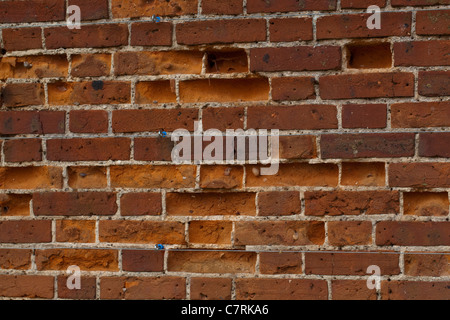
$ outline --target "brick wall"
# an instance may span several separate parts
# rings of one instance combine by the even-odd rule
[[[0,181],[0,296],[6,298],[93,299],[450,299],[450,227],[449,218],[450,164],[450,19],[449,0],[153,0],[4,0],[0,2],[1,53],[0,60],[0,138],[1,154]],[[176,129],[194,130],[194,122],[201,120],[205,129],[280,129],[280,166],[277,175],[261,176],[255,164],[174,164],[170,156],[175,143],[169,138]],[[81,7],[82,29],[68,29],[65,21],[69,4]],[[367,29],[368,5],[381,6],[381,29]],[[81,289],[67,289],[68,267],[76,264],[81,270]],[[369,289],[367,268],[374,265],[381,269],[381,288]],[[158,243],[165,246],[164,251],[154,248]]]

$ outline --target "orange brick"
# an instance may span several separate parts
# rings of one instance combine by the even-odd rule
[[[191,221],[189,224],[189,242],[193,243],[208,244],[231,244],[232,222],[226,221]]]
[[[45,250],[36,250],[36,266],[38,270],[66,270],[70,265],[77,265],[81,270],[88,271],[118,271],[118,251],[114,250],[100,249],[102,250],[92,249],[47,249]]]
[[[59,242],[85,243],[95,243],[95,228],[96,222],[91,220],[86,221],[84,220],[57,220],[56,223],[56,241]]]

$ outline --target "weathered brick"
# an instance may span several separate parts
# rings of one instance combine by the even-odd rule
[[[108,0],[69,0],[68,3],[69,6],[76,5],[80,7],[81,15],[81,20],[95,20],[108,18],[109,14],[108,13]]]
[[[65,111],[0,111],[0,134],[5,135],[32,134],[50,134],[65,133]]]
[[[43,243],[52,241],[51,228],[51,221],[45,220],[18,220],[14,221],[0,221],[0,242],[5,243]]]
[[[68,184],[71,188],[76,189],[95,189],[106,188],[107,184],[107,178],[106,167],[102,167],[92,166],[88,167],[80,166],[78,167],[72,166],[67,168]]]
[[[377,162],[343,162],[342,166],[341,185],[362,186],[385,186],[386,184],[385,178],[386,174],[385,163]]]
[[[444,53],[450,51],[450,41],[429,40],[431,41],[421,41],[399,42],[394,43],[395,66],[446,66],[450,65],[450,57]]]
[[[259,193],[258,198],[259,216],[275,216],[296,215],[301,213],[301,205],[300,196],[299,192],[292,191],[274,192],[263,192]]]
[[[243,13],[243,0],[229,0],[225,2],[220,0],[203,0],[202,3],[202,14],[211,14],[218,15],[222,14],[231,15],[235,15]]]
[[[323,222],[303,221],[262,221],[248,222],[240,221],[236,223],[235,230],[235,241],[236,245],[323,245],[325,238],[325,230]]]
[[[226,131],[226,129],[243,129],[245,116],[244,108],[240,107],[229,108],[223,107],[224,108],[218,107],[220,108],[209,108],[203,109],[202,114],[202,121],[204,130],[212,129],[216,129],[222,131]]]
[[[65,19],[65,4],[64,0],[39,0],[17,1],[10,0],[0,2],[0,23],[25,23],[29,22],[54,21],[60,21]]]
[[[237,189],[242,188],[243,176],[244,172],[243,167],[237,166],[201,166],[200,173],[200,187],[206,189]]]
[[[333,158],[353,159],[358,158],[379,158],[410,157],[414,156],[415,150],[415,135],[412,133],[378,133],[374,134],[370,133],[363,133],[361,134],[329,134],[321,136],[321,156],[326,159]]]
[[[305,205],[306,215],[319,216],[325,215],[329,216],[350,215],[363,215],[386,214],[396,214],[400,212],[399,193],[395,191],[361,191],[357,192],[351,191],[318,191],[312,192],[305,192]]]
[[[225,278],[191,278],[190,289],[190,298],[193,300],[231,300],[232,283],[231,279]]]
[[[153,300],[170,299],[177,299],[175,300],[185,299],[186,295],[186,282],[185,278],[167,276],[163,277],[143,277],[139,278],[135,277],[102,277],[100,281],[100,299],[112,299],[116,300],[123,299],[138,300],[149,299]]]
[[[232,20],[222,20],[196,21],[180,23],[176,25],[176,38],[178,44],[191,45],[225,43],[240,43],[264,41],[266,40],[266,25],[264,19],[236,19]]]
[[[7,269],[26,270],[31,267],[31,257],[32,251],[25,249],[0,249],[0,269]]]
[[[45,78],[60,78],[67,77],[68,73],[68,63],[66,55],[44,55],[42,56],[32,56],[10,57],[6,57],[0,58],[0,79],[3,80],[17,78],[22,79]]]
[[[0,194],[0,216],[30,216],[30,203],[32,196],[28,194],[14,194],[8,193],[10,194]]]
[[[69,124],[69,128],[71,132],[80,133],[108,133],[108,115],[107,111],[101,110],[73,110],[69,112],[70,121]]]
[[[190,221],[189,224],[189,243],[212,244],[231,244],[232,222],[228,221]]]
[[[380,246],[390,246],[394,245],[411,246],[437,246],[441,245],[445,246],[450,244],[450,222],[436,222],[398,221],[382,221],[377,223],[376,230],[376,244]]]
[[[450,275],[450,255],[446,254],[441,254],[437,252],[424,252],[421,255],[418,251],[414,253],[406,253],[404,258],[405,270],[405,274],[411,276],[423,276],[440,277],[444,277]]]
[[[119,160],[126,160],[130,158],[130,138],[74,138],[72,139],[55,139],[47,140],[47,159],[54,161],[96,161]]]
[[[394,6],[429,6],[450,4],[450,0],[391,0],[391,5]]]
[[[99,224],[99,239],[101,242],[122,243],[168,244],[185,244],[185,223],[177,222],[144,221],[122,220],[101,220]]]
[[[96,297],[96,277],[83,277],[85,276],[80,277],[80,281],[81,289],[72,289],[72,290],[67,287],[67,280],[70,284],[69,276],[57,276],[58,294],[58,298],[62,299],[81,300],[94,300]]]
[[[72,62],[71,75],[75,77],[92,77],[107,76],[110,74],[111,66],[111,54],[106,54],[99,53],[97,54],[77,54],[71,56]]]
[[[419,156],[426,157],[443,157],[450,158],[450,147],[448,143],[450,137],[450,133],[421,133],[419,136]]]
[[[288,101],[303,100],[312,99],[316,98],[314,84],[315,80],[311,77],[283,77],[281,78],[272,78],[272,96],[273,100],[277,101],[290,100]]]
[[[261,252],[259,261],[260,265],[260,272],[263,274],[302,274],[302,257],[301,253],[295,252],[291,253],[287,252],[282,253],[274,252]]]
[[[175,145],[173,141],[167,138],[159,137],[155,138],[135,138],[134,143],[134,160],[153,161],[171,161],[172,157],[171,153]]]
[[[304,136],[281,136],[279,139],[279,151],[281,159],[312,159],[317,157],[316,142],[316,138],[313,136],[306,135]]]
[[[342,111],[342,124],[343,128],[348,128],[353,129],[360,128],[375,129],[379,129],[386,128],[387,124],[387,104],[349,104],[343,106]]]
[[[173,27],[171,23],[165,22],[144,22],[140,23],[133,23],[131,27],[131,46],[168,46],[172,45],[172,31]]]
[[[429,97],[450,96],[450,71],[419,71],[418,90],[420,95]]]
[[[0,296],[5,297],[31,298],[52,299],[54,296],[54,276],[26,275],[0,275]]]
[[[148,216],[161,215],[162,211],[162,201],[160,193],[147,193],[129,193],[123,194],[120,199],[121,209],[121,216]]]
[[[168,263],[168,271],[178,272],[205,273],[252,273],[255,271],[256,253],[250,252],[228,252],[224,251],[214,252],[200,252],[190,251],[186,252],[178,251],[169,252]]]
[[[236,281],[236,299],[239,300],[328,300],[328,290],[326,280],[287,279],[252,279],[238,278]]]
[[[320,96],[324,99],[344,99],[367,98],[396,97],[412,97],[414,94],[414,75],[410,73],[395,72],[397,73],[372,73],[350,74],[332,75],[320,77],[319,83],[320,87]]]
[[[324,10],[322,11],[336,10],[337,7],[336,0],[281,0],[247,0],[247,13],[261,13],[288,12],[307,11]]]
[[[160,80],[156,81],[152,81],[138,82],[136,85],[136,104],[147,104],[170,103],[176,103],[177,101],[175,83],[173,80]],[[163,111],[170,112],[169,110],[165,110]]]
[[[3,29],[2,33],[4,48],[8,51],[17,51],[33,49],[42,49],[42,44],[41,27],[32,27],[26,28],[22,27],[20,28]]]
[[[352,69],[384,69],[391,68],[392,64],[392,59],[391,44],[388,42],[372,42],[360,41],[356,40],[346,45],[345,49],[347,53],[347,68]]]
[[[429,102],[407,103],[398,103],[391,105],[391,123],[393,128],[409,128],[432,127],[441,127],[450,126],[450,114],[448,111],[450,107],[450,102],[446,101],[439,102]]]
[[[114,188],[185,188],[194,187],[196,174],[196,166],[156,166],[148,165],[146,166],[112,166],[110,170],[111,180],[111,186]]]
[[[122,250],[122,267],[124,271],[139,272],[162,272],[164,267],[164,251],[146,250]]]
[[[333,300],[377,300],[377,294],[376,290],[372,290],[367,287],[367,282],[364,280],[332,280],[331,285],[332,296]]]
[[[450,164],[446,163],[393,163],[389,165],[389,170],[388,174],[389,178],[389,186],[396,187],[407,187],[428,188],[437,187],[441,188],[450,187]]]
[[[49,193],[37,193],[33,194],[33,209],[36,216],[81,216],[104,215],[112,215],[116,213],[117,209],[116,200],[116,196],[114,193],[100,192],[53,192]]]
[[[198,0],[177,0],[171,1],[159,0],[143,3],[139,0],[112,0],[111,7],[112,5],[112,13],[114,18],[137,18],[156,15],[161,16],[175,16],[197,14],[197,6]]]
[[[370,253],[364,252],[366,253],[351,252],[353,253],[305,253],[305,274],[328,275],[367,275],[367,268],[372,265],[376,265],[380,267],[382,275],[395,275],[400,274],[399,259],[399,254],[378,252]]]
[[[235,215],[233,216],[246,215],[253,216],[256,214],[255,193],[241,193],[235,192],[233,193],[168,193],[166,196],[166,205],[168,215],[181,216],[203,216],[226,215]]]
[[[297,47],[261,48],[255,48],[250,50],[250,70],[253,72],[296,71],[332,70],[341,69],[341,49],[337,46],[299,46]]]
[[[4,87],[2,91],[2,98],[3,106],[8,107],[21,107],[33,105],[44,105],[44,92],[43,85],[36,83],[7,83]]]
[[[404,211],[404,215],[431,216],[447,216],[449,213],[449,196],[447,192],[409,192],[407,193],[403,193]]]
[[[275,42],[307,41],[313,39],[313,33],[312,18],[285,18],[283,19],[270,19],[269,23],[270,41]]]
[[[118,271],[118,250],[100,249],[39,249],[36,252],[36,266],[37,270],[65,270],[72,265],[77,265],[81,270],[88,271]]]
[[[56,220],[56,241],[59,242],[84,243],[95,243],[95,228],[96,222],[93,220]]]
[[[419,35],[446,35],[450,34],[450,31],[448,27],[448,23],[450,18],[450,10],[437,10],[433,11],[427,10],[422,11],[418,11],[416,15],[416,33]],[[450,3],[446,3],[447,5]]]
[[[14,140],[8,140],[4,142],[3,148],[5,156],[5,161],[10,162],[19,162],[42,161],[42,148],[41,139],[16,139]]]
[[[369,221],[331,221],[327,223],[328,225],[328,243],[333,246],[362,245],[370,245],[372,241],[372,223]]]
[[[438,282],[410,281],[382,281],[381,286],[381,298],[384,300],[446,300],[450,299],[450,293],[448,289],[450,282],[446,281]]]
[[[0,189],[27,189],[31,190],[38,189],[61,189],[63,184],[62,179],[62,168],[56,167],[0,167]]]
[[[359,9],[367,9],[369,5],[368,4],[366,0],[341,0],[341,6],[342,8]],[[381,8],[385,7],[386,3],[386,0],[372,0],[370,5],[376,5],[380,7]]]

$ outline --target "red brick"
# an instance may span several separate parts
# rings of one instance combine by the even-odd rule
[[[255,221],[251,222],[237,221],[235,228],[235,241],[236,245],[287,245],[291,246],[306,245],[323,245],[325,238],[325,230],[323,222],[305,221]]]
[[[267,101],[269,97],[269,92],[270,88],[267,78],[242,78],[240,79],[205,79],[182,81],[180,84],[180,101],[186,103],[211,102],[235,102],[233,103],[252,101]]]
[[[9,0],[0,2],[0,23],[25,23],[30,22],[53,21],[60,21],[65,19],[65,4],[64,0],[39,0],[17,1]]]
[[[330,129],[338,128],[337,113],[336,106],[332,105],[299,105],[297,106],[268,106],[248,107],[248,127],[256,129],[268,129],[291,130],[307,130]]]
[[[3,106],[8,107],[20,107],[34,105],[44,105],[44,90],[42,85],[38,83],[9,83],[4,86],[2,93]]]
[[[110,74],[111,64],[111,55],[99,53],[100,54],[79,54],[71,56],[72,62],[72,66],[71,75],[75,77],[90,77],[107,76]]]
[[[299,192],[291,191],[275,191],[273,192],[263,192],[259,193],[258,202],[259,212],[258,216],[281,216],[296,215],[301,213],[301,207],[300,196]]]
[[[446,163],[393,163],[389,165],[389,185],[393,187],[406,187],[429,188],[435,187],[442,188],[450,187],[450,164]]]
[[[41,139],[19,139],[17,140],[9,140],[5,141],[3,148],[5,156],[5,161],[10,162],[19,162],[42,161],[42,150]]]
[[[314,85],[315,81],[313,77],[283,77],[281,78],[272,78],[272,97],[274,101],[291,100],[289,101],[313,99],[316,97]]]
[[[95,243],[95,237],[96,221],[92,220],[56,220],[56,241],[59,242],[82,243]]]
[[[305,1],[297,0],[247,0],[247,13],[264,13],[286,12],[309,11],[321,11],[336,10],[337,7],[336,0],[303,0]]]
[[[341,3],[341,8],[358,9],[366,9],[370,6],[366,0],[342,0]],[[371,5],[376,5],[380,7],[381,8],[385,7],[386,3],[386,0],[372,0],[370,4]]]
[[[260,273],[265,274],[302,274],[302,257],[301,253],[297,253],[295,252],[291,253],[287,252],[283,253],[275,252],[260,252]]]
[[[411,128],[434,127],[441,127],[450,126],[450,114],[448,111],[450,107],[450,102],[446,101],[439,102],[430,102],[408,103],[398,103],[391,105],[391,123],[393,128]]]
[[[430,216],[447,216],[449,213],[449,194],[446,192],[407,192],[403,193],[404,209],[404,215]]]
[[[314,192],[305,192],[305,215],[318,216],[326,215],[329,216],[352,215],[394,214],[399,213],[399,193],[395,191],[361,191],[357,192],[353,191],[316,191]]]
[[[172,46],[172,24],[167,22],[143,22],[141,23],[133,23],[131,27],[131,46]]]
[[[115,110],[112,114],[112,125],[113,131],[117,133],[144,132],[157,132],[162,129],[163,129],[169,132],[179,129],[187,129],[193,132],[194,128],[194,121],[198,121],[198,110],[193,108],[183,108],[181,109],[156,109],[134,110]]]
[[[256,214],[255,195],[254,193],[241,193],[236,192],[232,193],[167,193],[166,198],[167,214],[175,216],[195,216],[234,215],[234,216],[245,215],[253,216]]]
[[[283,159],[312,159],[317,157],[316,142],[316,138],[313,136],[281,136],[279,141],[280,145],[280,157]]]
[[[172,157],[171,153],[175,145],[173,141],[168,138],[159,137],[157,138],[135,138],[134,145],[134,160],[153,161],[171,161]]]
[[[329,39],[352,38],[388,37],[391,36],[409,36],[411,32],[412,15],[411,12],[382,12],[381,15],[382,25],[382,29],[371,29],[367,28],[367,20],[372,14],[365,13],[363,14],[352,14],[332,15],[319,17],[317,21],[317,39]]]
[[[24,249],[0,249],[0,269],[10,269],[23,270],[30,269],[31,265],[31,257],[32,251]]]
[[[380,267],[382,275],[395,275],[400,274],[399,259],[400,254],[378,252],[370,253],[365,252],[363,253],[354,252],[350,253],[305,253],[305,274],[328,275],[367,275],[367,268],[372,265],[376,265]]]
[[[290,164],[280,164],[278,174],[271,176],[256,176],[252,172],[254,168],[259,168],[259,166],[251,166],[247,167],[246,187],[273,186],[337,186],[338,180],[338,169],[336,165],[332,164],[319,164],[297,163],[292,163]]]
[[[130,138],[88,138],[84,139],[80,138],[74,138],[72,139],[53,139],[47,141],[47,159],[54,161],[96,161],[119,160],[126,160],[130,158]]]
[[[232,222],[230,221],[190,221],[189,224],[189,243],[210,244],[231,244]]]
[[[336,158],[350,159],[361,158],[386,158],[414,156],[415,148],[415,135],[412,133],[364,133],[362,134],[327,134],[321,136],[321,154],[323,159]]]
[[[150,17],[154,15],[161,16],[172,16],[191,15],[197,13],[198,0],[174,0],[169,2],[165,0],[158,0],[144,3],[139,0],[112,0],[111,4],[113,16],[115,18],[133,18]]]
[[[67,281],[70,276],[57,276],[58,294],[58,298],[61,299],[84,300],[94,300],[96,297],[96,277],[81,277],[80,280],[81,289],[72,289],[72,290],[67,287]]]
[[[27,189],[31,190],[36,189],[53,189],[62,188],[63,183],[62,176],[62,168],[58,167],[47,167],[43,166],[37,167],[27,166],[29,167],[0,167],[0,189]]]
[[[231,295],[232,283],[231,279],[225,278],[191,278],[190,289],[190,298],[193,300],[231,300]]]
[[[6,216],[4,217],[15,216],[30,216],[30,207],[31,195],[25,194],[15,194],[7,193],[9,194],[2,193],[0,196],[0,216]]]
[[[109,17],[108,10],[108,0],[68,0],[68,6],[75,5],[80,6],[81,16],[81,20],[93,20],[104,19]]]
[[[50,105],[60,105],[87,104],[91,105],[108,104],[113,104],[130,103],[131,97],[131,88],[130,83],[117,81],[108,81],[96,80],[98,81],[86,82],[60,82],[50,83],[48,86],[48,97]]]
[[[139,166],[111,166],[110,172],[111,180],[111,187],[116,188],[169,188],[193,188],[195,185],[196,167],[187,165],[181,166],[157,165],[147,165]]]
[[[148,216],[161,215],[162,211],[161,193],[145,193],[129,193],[123,194],[120,199],[121,207],[121,216]]]
[[[8,135],[27,134],[54,134],[58,133],[60,134],[65,132],[65,111],[0,111],[0,134]]]
[[[450,96],[450,71],[419,71],[419,79],[418,90],[420,95],[430,97]]]
[[[297,47],[261,48],[255,48],[250,50],[250,68],[252,72],[257,72],[262,71],[266,72],[281,71],[303,71],[326,70],[338,70],[341,66],[341,49],[337,46],[319,46],[315,47],[309,46],[299,46]]]
[[[54,276],[24,275],[0,275],[0,296],[5,297],[31,298],[35,298],[52,299],[54,296]]]
[[[342,124],[343,128],[347,128],[354,129],[358,128],[377,129],[386,128],[387,124],[387,104],[350,104],[348,105],[344,105],[342,109]]]
[[[69,266],[74,265],[78,266],[82,271],[119,271],[118,264],[118,250],[100,249],[37,249],[35,253],[36,257],[36,266],[37,270],[61,270],[66,271]]]
[[[51,221],[47,220],[36,220],[32,221],[28,220],[18,220],[14,221],[0,221],[0,242],[5,243],[43,243],[52,241],[51,228]]]
[[[26,28],[22,27],[20,28],[3,29],[2,33],[4,48],[8,51],[17,51],[33,49],[42,49],[42,42],[41,27],[34,27]]]
[[[302,41],[313,40],[313,35],[312,18],[286,18],[284,19],[273,19],[269,20],[270,42],[281,42]]]
[[[122,250],[122,267],[124,271],[137,272],[162,272],[164,265],[164,251],[146,250]]]
[[[450,51],[450,41],[429,40],[431,41],[420,41],[400,42],[394,43],[395,66],[446,66],[450,65],[450,57],[444,53]]]
[[[222,20],[200,21],[196,21],[180,23],[176,25],[176,36],[178,44],[191,45],[225,43],[240,43],[264,41],[266,40],[266,24],[264,19],[235,19],[233,20]]]
[[[70,48],[93,48],[114,47],[123,46],[128,44],[128,29],[126,24],[103,24],[101,25],[85,25],[80,29],[70,29],[66,27],[49,27],[44,29],[44,36],[47,49]]]
[[[450,137],[450,133],[421,133],[419,136],[419,156],[426,157],[443,157],[450,158],[450,147],[448,143]]]
[[[112,299],[117,300],[121,299],[138,300],[150,299],[155,300],[161,300],[174,299],[178,300],[186,298],[186,283],[185,278],[166,276],[164,277],[102,277],[100,281],[100,299]]]
[[[394,6],[429,6],[450,4],[450,0],[391,0],[391,5]]]
[[[405,253],[404,261],[405,267],[405,274],[411,276],[422,276],[441,277],[450,276],[450,255],[446,254],[442,254],[437,252],[424,252],[422,253],[417,252],[413,253]]]
[[[437,10],[433,11],[428,10],[424,11],[418,11],[416,15],[416,33],[419,35],[446,35],[450,34],[450,30],[448,28],[448,24],[450,20],[450,10]]]
[[[100,242],[119,243],[126,243],[157,244],[185,244],[185,227],[184,223],[167,221],[163,222],[159,221],[144,221],[122,220],[101,220],[99,224],[99,238]]]
[[[116,197],[115,193],[99,192],[53,192],[49,193],[37,193],[33,194],[33,209],[36,216],[81,216],[104,215],[113,215],[117,212]]]
[[[222,14],[227,15],[235,15],[243,13],[243,0],[230,0],[226,1],[218,0],[202,0],[202,14],[209,14],[218,15]]]
[[[252,279],[238,278],[236,281],[236,299],[239,300],[328,300],[328,290],[326,281],[322,280],[290,279]]]
[[[363,280],[332,280],[331,285],[332,296],[333,300],[377,300],[377,294],[376,290],[368,289],[367,285],[367,281]]]
[[[181,251],[174,251],[169,252],[168,263],[168,271],[175,272],[206,273],[254,273],[256,261],[256,253],[252,252],[229,252],[223,251],[213,252],[198,251],[200,252],[190,251],[185,252]]]
[[[203,130],[216,129],[222,131],[226,131],[226,129],[243,129],[244,125],[244,108],[238,107],[230,108],[221,107],[217,108],[209,108],[203,109],[202,114]]]
[[[69,112],[70,116],[70,120],[69,127],[71,132],[80,133],[108,133],[108,115],[107,111],[99,110],[73,110]]]
[[[361,245],[370,245],[372,241],[372,223],[369,221],[329,221],[328,224],[328,243],[333,246]]]
[[[448,246],[450,243],[450,222],[434,222],[398,221],[382,221],[377,223],[376,232],[376,244],[380,246],[390,246],[394,245],[409,246]]]
[[[320,89],[320,96],[324,99],[344,99],[367,98],[398,97],[412,97],[414,94],[414,75],[411,73],[404,73],[399,72],[395,73],[377,73],[347,74],[323,76],[319,79]]]
[[[448,289],[450,285],[450,281],[434,282],[412,281],[382,281],[381,286],[381,296],[382,300],[450,300],[450,292]]]

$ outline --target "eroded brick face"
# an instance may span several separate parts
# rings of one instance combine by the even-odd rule
[[[449,0],[90,0],[0,0],[0,299],[66,299],[317,300],[450,299],[450,79]],[[274,174],[263,175],[263,163],[250,161],[256,152],[247,136],[245,149],[238,148],[239,138],[216,137],[202,140],[193,134],[200,128],[209,132],[279,130],[278,165]],[[180,153],[183,157],[196,156],[198,149],[213,151],[216,161],[175,162],[176,146],[191,145]],[[81,11],[81,29],[68,29],[66,6],[77,5]],[[77,265],[81,271],[81,290],[70,290],[67,268]],[[381,29],[367,27],[372,14],[365,11],[370,4],[381,7]],[[380,267],[381,285],[377,290],[367,286],[372,266]],[[224,162],[230,156],[242,156],[245,162]],[[174,139],[177,132],[192,136]]]

